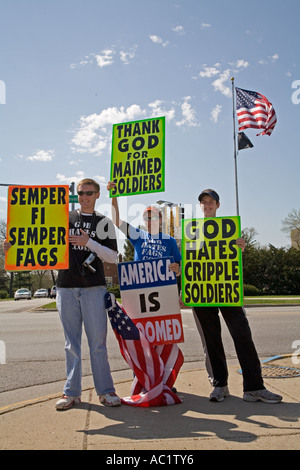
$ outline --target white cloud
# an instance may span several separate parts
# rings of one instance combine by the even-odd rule
[[[135,58],[137,46],[132,47],[127,50],[123,49],[117,50],[115,46],[111,47],[103,50],[98,53],[92,53],[86,56],[77,63],[73,63],[69,66],[73,69],[86,66],[91,64],[95,64],[101,68],[105,67],[110,66],[116,62],[118,57],[119,57],[121,63],[128,64]]]
[[[101,54],[94,54],[97,64],[100,68],[110,65],[112,65],[114,62],[113,58],[115,54],[115,51],[112,49],[101,50]]]
[[[163,39],[156,35],[150,35],[149,37],[152,42],[155,43],[160,44],[164,47],[168,45],[169,43],[169,41],[165,41],[164,43]]]
[[[167,121],[171,121],[175,116],[175,110],[173,106],[170,110],[169,108],[169,110],[162,106],[164,102],[161,100],[156,100],[153,102],[148,104],[149,108],[151,108],[151,113],[150,117],[158,117],[165,116]]]
[[[183,118],[181,121],[177,121],[175,125],[180,126],[187,124],[189,126],[194,127],[199,125],[199,123],[197,122],[195,110],[194,110],[189,102],[191,98],[192,97],[188,96],[184,98],[184,102],[182,103],[181,108]]]
[[[139,105],[132,105],[126,109],[124,107],[118,108],[114,107],[105,109],[99,114],[94,113],[88,116],[81,116],[79,123],[79,128],[76,132],[71,142],[72,150],[81,153],[87,153],[101,155],[110,143],[111,139],[112,124],[120,122],[132,121],[145,116],[145,111],[141,109]]]
[[[119,53],[121,62],[122,62],[127,65],[128,64],[132,61],[135,57],[137,46],[135,46],[127,51],[123,50],[122,49]]]
[[[52,161],[54,157],[54,151],[52,150],[46,150],[48,151],[42,150],[37,150],[33,155],[26,157],[25,156],[26,160],[33,161],[39,161],[43,162]],[[19,156],[22,158],[24,158],[24,156]]]
[[[105,184],[106,182],[106,178],[103,176],[98,175],[94,177],[102,184]]]
[[[77,183],[82,180],[85,176],[83,171],[79,171],[75,173],[75,176],[67,177],[65,175],[58,173],[56,176],[57,179],[60,184],[69,184],[73,182],[76,184]]]
[[[77,171],[74,175],[70,176],[66,176],[60,173],[57,173],[56,178],[60,184],[69,184],[73,182],[75,183],[75,187],[81,180],[87,177],[84,171],[80,170],[81,171]],[[93,175],[92,178],[96,181],[102,186],[107,184],[106,179],[104,176],[98,175]],[[90,177],[90,176],[91,175],[87,176]]]
[[[217,63],[212,66],[204,65],[202,70],[199,73],[198,77],[192,77],[196,79],[200,77],[203,78],[214,78],[212,85],[215,91],[220,91],[224,96],[230,97],[232,93],[231,90],[231,86],[228,86],[230,76],[234,73],[238,73],[249,66],[249,62],[243,59],[238,59],[233,63],[229,63],[229,67],[224,70],[222,70],[220,63]]]
[[[211,117],[210,119],[215,123],[217,123],[218,119],[218,117],[222,109],[222,106],[218,104],[213,108],[213,110],[211,112]]]
[[[169,106],[166,102],[157,99],[150,103],[144,108],[136,104],[131,105],[127,108],[123,107],[118,108],[114,107],[105,109],[99,114],[95,113],[87,116],[82,116],[79,120],[78,127],[75,131],[71,143],[71,148],[73,152],[90,154],[98,156],[102,155],[104,151],[108,150],[111,144],[112,132],[112,125],[118,123],[125,122],[129,122],[142,119],[165,116],[166,120],[170,122],[175,119],[176,110],[182,118],[176,122],[176,126],[188,126],[193,127],[199,125],[197,121],[195,112],[190,103],[191,97],[184,97],[183,103],[173,103]]]
[[[72,166],[78,166],[82,164],[83,160],[81,159],[71,159],[71,157],[67,157],[69,165]]]
[[[247,68],[249,65],[249,63],[243,59],[240,59],[236,61],[235,65],[238,69],[241,68]]]
[[[268,59],[261,59],[257,62],[261,65],[266,65],[270,63],[270,62],[275,63],[279,58],[279,54],[277,53],[273,54],[272,56],[268,56]]]
[[[171,29],[175,32],[180,35],[183,35],[185,32],[183,26],[179,25]]]
[[[77,63],[73,63],[69,66],[73,69],[77,68],[78,67],[87,65],[93,62],[93,59],[91,55],[87,55]]]
[[[203,78],[210,78],[220,73],[220,65],[221,64],[217,63],[215,65],[210,67],[208,66],[204,66],[204,70],[199,73],[199,76]]]
[[[206,29],[211,27],[211,24],[202,22],[201,25],[201,29]]]
[[[227,69],[220,74],[219,78],[217,78],[214,82],[213,80],[212,86],[214,87],[215,91],[219,91],[224,95],[228,97],[232,96],[231,95],[231,88],[226,85],[226,83],[228,83],[231,73],[230,74],[230,69]]]

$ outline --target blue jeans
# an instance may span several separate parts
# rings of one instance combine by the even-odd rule
[[[108,361],[106,344],[107,330],[107,317],[105,307],[104,298],[106,291],[106,286],[98,286],[86,288],[57,288],[57,306],[61,321],[64,329],[67,378],[64,389],[64,394],[68,396],[81,396],[81,379],[82,375],[81,360],[81,348],[82,324],[83,322],[89,345],[91,364],[95,388],[98,395],[113,392],[115,391]]]

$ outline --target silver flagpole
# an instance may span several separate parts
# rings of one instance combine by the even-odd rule
[[[232,84],[232,93],[233,113],[233,129],[234,149],[234,155],[235,175],[235,179],[236,199],[236,208],[237,216],[239,216],[239,206],[238,191],[238,187],[237,166],[237,157],[236,140],[235,119],[235,92],[234,81],[234,77],[231,78]]]

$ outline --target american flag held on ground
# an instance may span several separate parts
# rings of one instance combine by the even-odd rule
[[[131,395],[122,399],[122,403],[129,405],[145,407],[156,406],[163,406],[181,403],[182,401],[172,389],[180,369],[183,363],[183,354],[176,343],[156,346],[151,345],[140,330],[136,326],[122,307],[115,299],[114,294],[106,293],[106,310],[116,337],[118,341],[121,354],[134,373],[134,377],[131,389]]]

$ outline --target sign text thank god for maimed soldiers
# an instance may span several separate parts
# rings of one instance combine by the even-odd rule
[[[165,190],[165,117],[160,117],[139,121],[123,123],[113,125],[112,146],[111,173],[110,180],[116,183],[116,187],[111,191],[110,196],[126,196],[136,194],[142,194],[156,192],[160,192]]]

